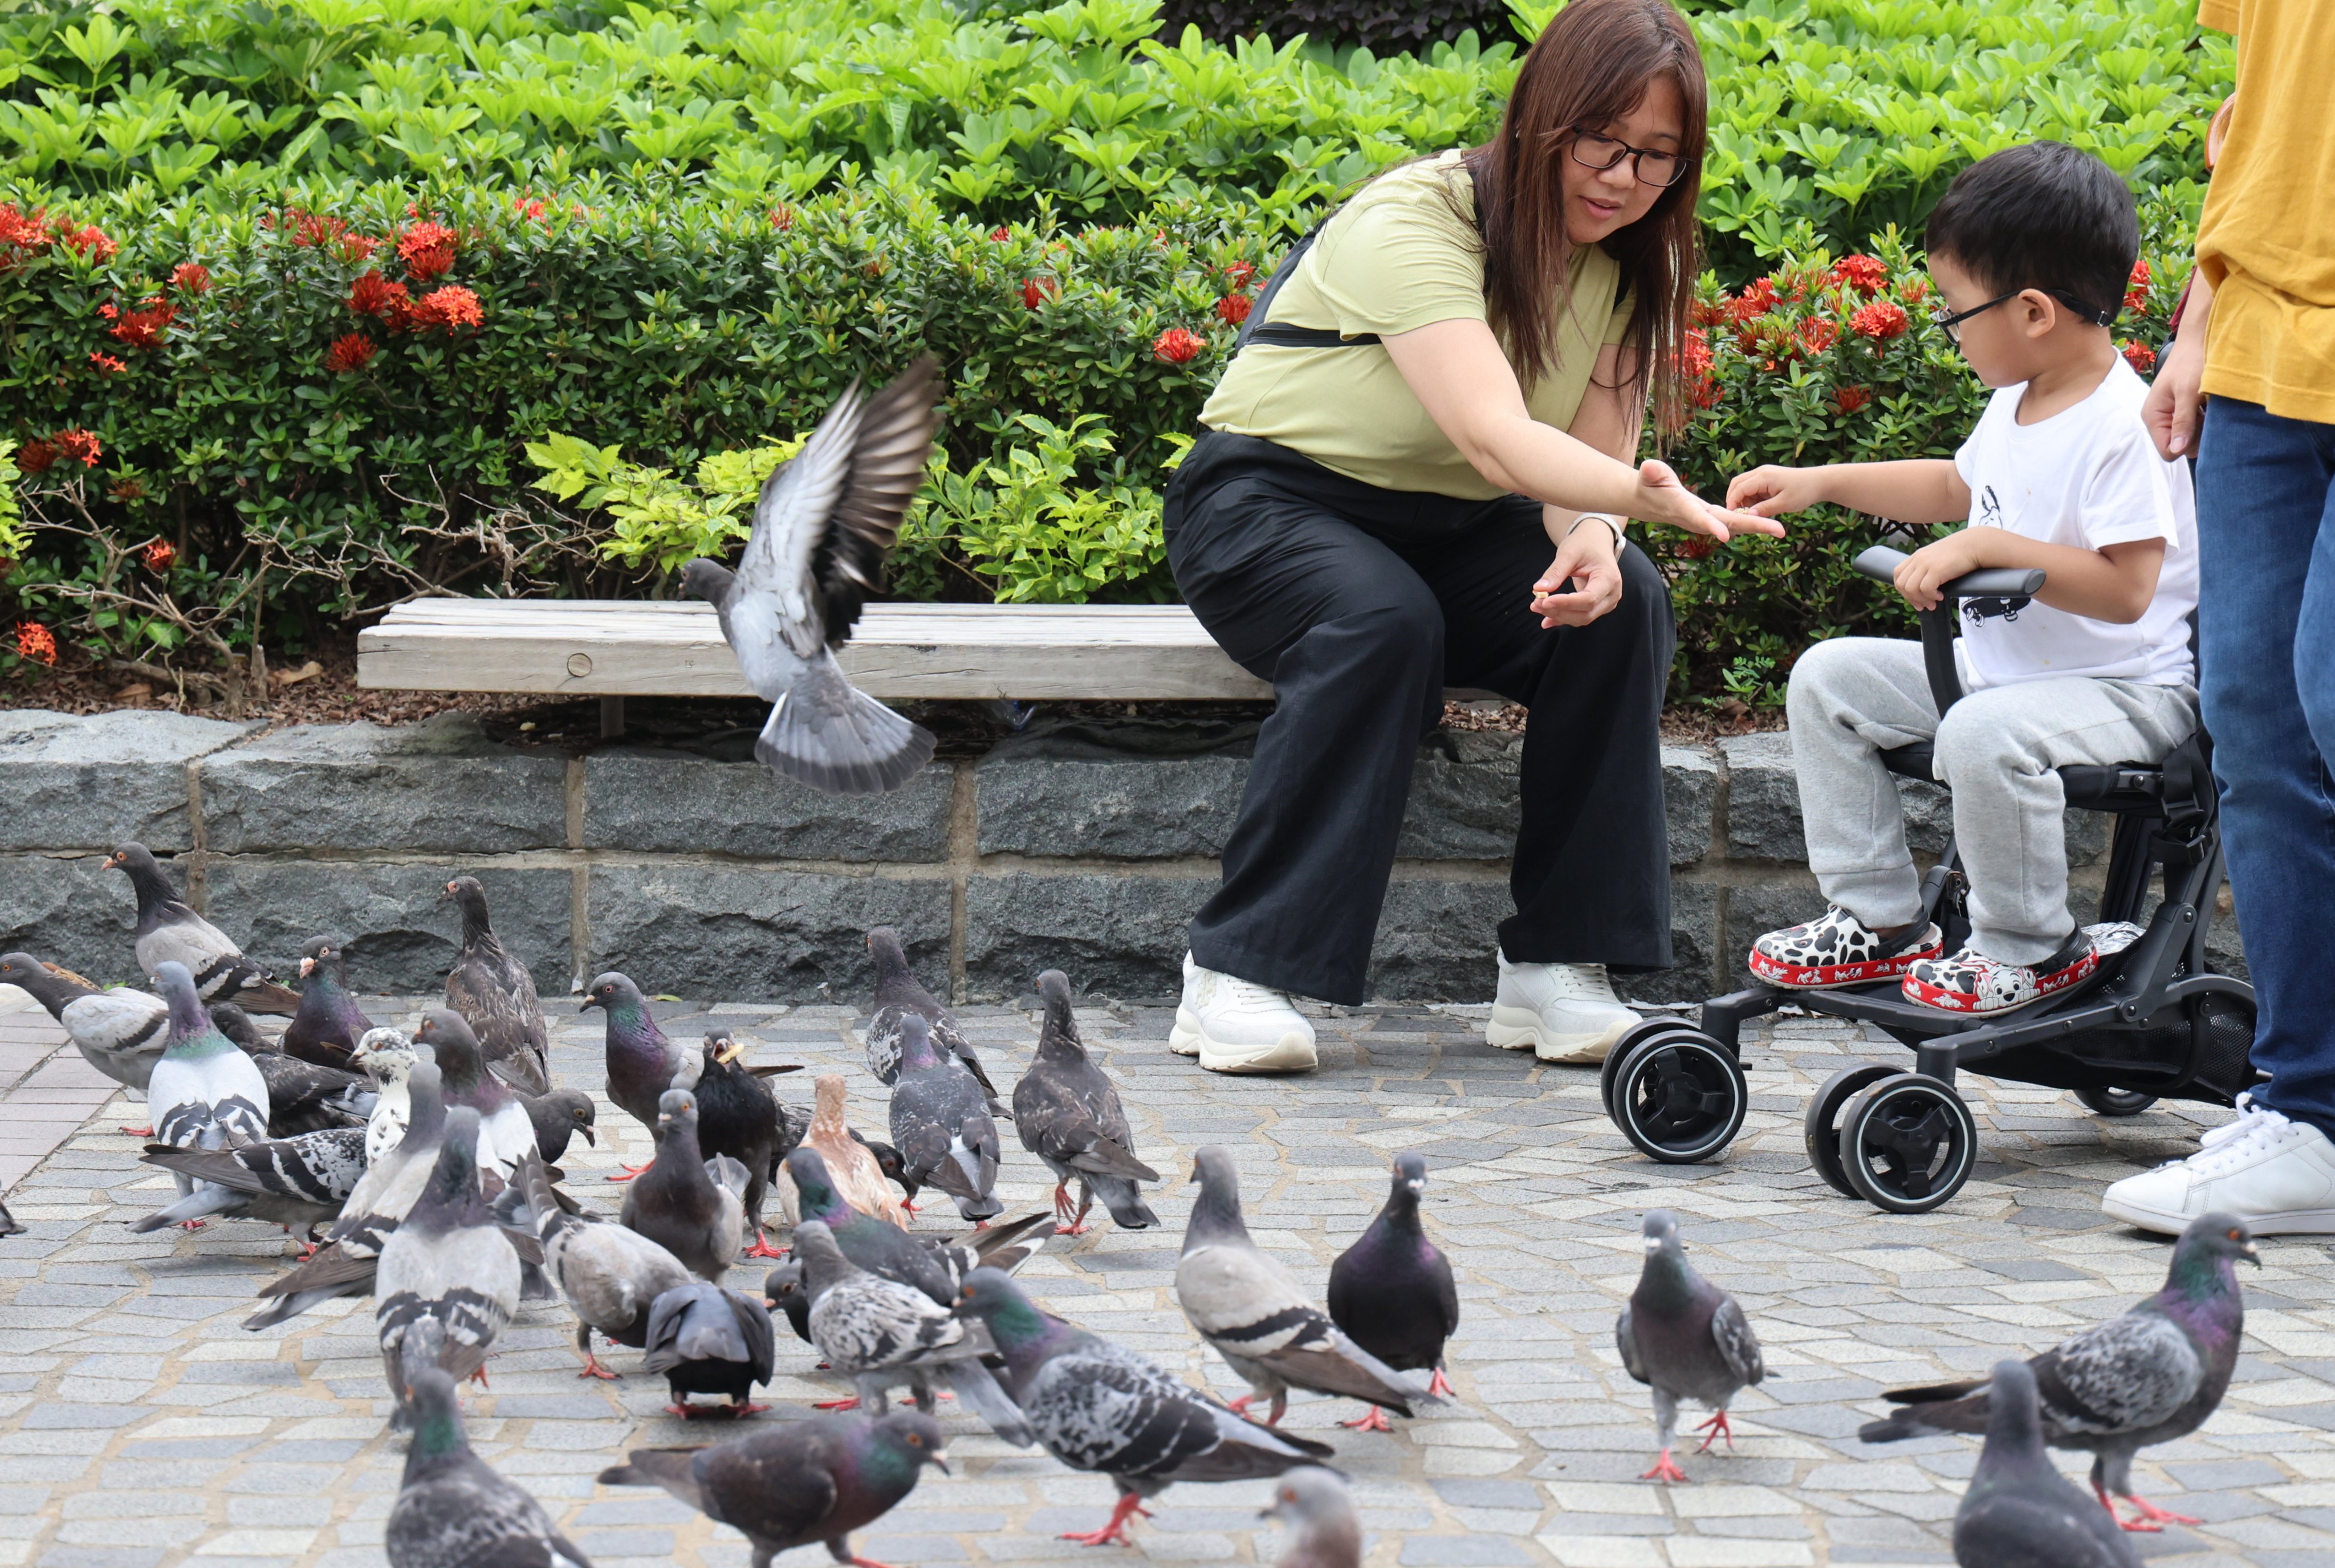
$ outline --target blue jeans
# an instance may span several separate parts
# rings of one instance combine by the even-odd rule
[[[2259,405],[2215,396],[2207,405],[2195,478],[2201,553],[2201,654],[2204,721],[2213,739],[2233,890],[2259,1010],[2253,1061],[2272,1076],[2256,1100],[2335,1137],[2335,987],[2330,987],[2330,919],[2335,916],[2335,788],[2328,760],[2335,755],[2335,426],[2273,415]]]

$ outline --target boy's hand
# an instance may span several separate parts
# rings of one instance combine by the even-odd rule
[[[1914,550],[1898,567],[1894,576],[1894,586],[1915,609],[1927,611],[1941,603],[1940,586],[1981,567],[1987,563],[1979,558],[1978,542],[1971,536],[1979,530],[1966,529]]]
[[[1640,465],[1636,496],[1627,515],[1643,521],[1667,523],[1689,532],[1705,535],[1724,543],[1735,533],[1747,532],[1783,537],[1786,528],[1762,515],[1718,507],[1703,500],[1685,486],[1671,468],[1660,460],[1649,460]]]
[[[1804,510],[1825,502],[1819,470],[1766,465],[1735,478],[1729,485],[1726,506],[1768,517]]]

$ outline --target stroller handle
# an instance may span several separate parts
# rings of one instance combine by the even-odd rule
[[[2031,598],[2044,586],[2048,575],[2040,568],[1981,568],[1942,585],[1939,592],[1947,598],[1999,597]],[[1886,546],[1875,545],[1855,557],[1853,567],[1864,575],[1885,583],[1893,581],[1895,570],[1907,557],[1905,553]]]

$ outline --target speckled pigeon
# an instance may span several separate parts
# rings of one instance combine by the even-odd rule
[[[694,1098],[685,1089],[672,1089],[664,1096],[656,1152],[649,1166],[628,1186],[621,1215],[623,1224],[658,1243],[702,1278],[717,1282],[738,1257],[745,1229],[741,1194],[717,1178],[699,1147]]]
[[[449,1008],[426,1010],[413,1035],[414,1044],[431,1050],[441,1076],[441,1091],[449,1108],[468,1107],[480,1114],[480,1134],[477,1156],[480,1167],[508,1182],[520,1156],[539,1149],[534,1121],[513,1089],[487,1070],[476,1036],[460,1015]]]
[[[716,605],[722,633],[755,692],[774,704],[755,745],[757,760],[781,774],[832,794],[872,794],[897,789],[930,760],[935,737],[851,686],[833,656],[848,637],[866,598],[877,591],[903,514],[923,483],[936,418],[937,365],[930,355],[921,355],[892,383],[863,403],[856,379],[814,431],[799,456],[775,468],[761,488],[749,541],[735,572],[711,558],[692,559],[682,570],[683,591]]]
[[[167,1207],[131,1224],[139,1234],[210,1215],[257,1220],[308,1230],[313,1255],[316,1226],[337,1218],[366,1167],[363,1127],[327,1129],[221,1150],[149,1146],[140,1161],[194,1180],[195,1189]]]
[[[293,1057],[334,1068],[349,1069],[355,1042],[374,1027],[348,990],[343,944],[334,936],[317,935],[305,944],[299,968],[301,981],[299,1002],[279,1041],[281,1050]]]
[[[557,1530],[534,1497],[494,1471],[469,1448],[456,1401],[454,1379],[433,1365],[415,1369],[408,1389],[414,1426],[401,1488],[387,1522],[383,1544],[391,1568],[592,1568],[587,1557]]]
[[[686,1419],[706,1409],[723,1409],[734,1418],[757,1414],[769,1408],[751,1402],[751,1388],[769,1381],[775,1368],[775,1341],[770,1314],[761,1301],[706,1282],[694,1280],[668,1289],[652,1303],[646,1329],[644,1370],[666,1377],[673,1401],[667,1411]],[[692,1393],[717,1394],[730,1400],[726,1407],[694,1406],[687,1397]]]
[[[386,1379],[396,1393],[402,1383],[402,1342],[411,1327],[424,1318],[433,1320],[445,1338],[436,1363],[456,1380],[480,1372],[495,1341],[518,1308],[522,1288],[520,1255],[481,1195],[476,1155],[480,1134],[479,1114],[468,1106],[449,1108],[436,1159],[420,1199],[382,1245],[375,1277],[375,1320]],[[404,1428],[406,1410],[401,1399],[398,1429]]]
[[[1442,1401],[1359,1346],[1318,1307],[1283,1265],[1256,1247],[1245,1226],[1233,1158],[1224,1147],[1206,1145],[1196,1152],[1196,1176],[1201,1186],[1187,1224],[1176,1274],[1177,1300],[1192,1325],[1253,1390],[1228,1406],[1243,1415],[1258,1397],[1271,1399],[1267,1426],[1278,1426],[1291,1387],[1366,1400],[1409,1417],[1413,1403]]]
[[[1624,1368],[1633,1379],[1651,1386],[1658,1431],[1659,1458],[1642,1478],[1685,1482],[1687,1478],[1671,1457],[1679,1403],[1692,1399],[1715,1412],[1698,1429],[1706,1433],[1700,1452],[1722,1436],[1733,1447],[1726,1408],[1743,1387],[1761,1382],[1765,1370],[1756,1336],[1733,1297],[1703,1279],[1685,1260],[1675,1215],[1659,1208],[1647,1214],[1642,1225],[1645,1255],[1639,1282],[1616,1321],[1616,1342]]]
[[[1044,1447],[1068,1467],[1110,1475],[1121,1493],[1108,1524],[1094,1533],[1065,1535],[1088,1544],[1129,1544],[1128,1518],[1145,1510],[1140,1503],[1177,1481],[1207,1482],[1265,1478],[1329,1458],[1332,1451],[1324,1445],[1250,1421],[1148,1359],[1045,1313],[1002,1271],[984,1268],[969,1274],[960,1291],[958,1315],[983,1322],[1004,1365],[1002,1382]]]
[[[882,1568],[851,1553],[848,1537],[883,1516],[912,1492],[925,1464],[948,1473],[943,1434],[936,1423],[922,1414],[903,1411],[875,1419],[860,1415],[822,1415],[779,1426],[708,1447],[635,1449],[625,1465],[602,1471],[601,1485],[661,1487],[713,1519],[741,1531],[751,1543],[751,1568],[769,1568],[774,1555],[795,1546],[823,1543],[835,1562],[848,1568]]]
[[[1159,1180],[1158,1173],[1135,1156],[1130,1127],[1114,1085],[1088,1055],[1076,1028],[1067,977],[1051,969],[1037,979],[1045,1014],[1034,1058],[1014,1088],[1013,1108],[1017,1136],[1059,1178],[1054,1195],[1055,1215],[1071,1219],[1064,1234],[1083,1234],[1085,1215],[1099,1195],[1119,1225],[1135,1230],[1158,1225],[1158,1217],[1143,1200],[1136,1183]],[[1075,1214],[1071,1213],[1067,1186],[1075,1176],[1082,1188]]]
[[[475,877],[464,876],[449,880],[440,902],[454,901],[461,917],[460,946],[446,982],[445,1004],[470,1023],[489,1069],[518,1090],[538,1097],[549,1092],[547,1021],[528,966],[505,949],[490,928],[483,887]]]
[[[1429,1392],[1446,1396],[1451,1391],[1442,1370],[1445,1345],[1459,1321],[1459,1304],[1450,1263],[1427,1236],[1420,1221],[1419,1203],[1428,1183],[1426,1161],[1415,1152],[1398,1157],[1387,1202],[1362,1234],[1331,1266],[1326,1301],[1332,1321],[1366,1350],[1397,1371],[1429,1371]],[[1373,1404],[1362,1418],[1341,1424],[1361,1430],[1389,1430],[1383,1409]]]
[[[540,1156],[521,1160],[514,1177],[543,1252],[545,1270],[577,1318],[576,1348],[586,1359],[579,1377],[614,1379],[618,1376],[598,1362],[590,1337],[596,1330],[615,1343],[635,1349],[645,1348],[651,1307],[659,1297],[695,1280],[690,1270],[663,1246],[630,1229],[588,1211],[577,1213],[557,1202]]]
[[[1992,1394],[1983,1449],[1955,1516],[1952,1541],[1958,1568],[2139,1568],[2139,1557],[2112,1514],[2105,1513],[2058,1472],[2045,1448],[2034,1374],[2026,1363],[2010,1359],[1996,1365],[1990,1385]]]
[[[954,1238],[910,1233],[853,1209],[835,1189],[822,1157],[814,1149],[801,1148],[788,1157],[785,1166],[798,1194],[801,1220],[823,1223],[846,1257],[858,1267],[922,1291],[937,1304],[953,1308],[964,1275],[977,1266],[998,1266],[1012,1272],[1036,1250],[1036,1246],[1015,1244],[1049,1224],[1045,1215],[1034,1215]]]
[[[266,1140],[269,1101],[266,1082],[256,1064],[218,1031],[199,1001],[190,972],[177,961],[165,959],[160,963],[154,979],[170,1010],[166,1050],[150,1075],[147,1098],[157,1142],[170,1147],[221,1150]],[[193,1192],[191,1178],[177,1176],[181,1197]]]
[[[1360,1521],[1344,1484],[1336,1473],[1326,1468],[1309,1466],[1290,1470],[1276,1482],[1273,1500],[1261,1516],[1279,1519],[1293,1531],[1288,1548],[1278,1560],[1275,1568],[1360,1568],[1363,1542]]]
[[[993,1084],[971,1043],[965,1039],[954,1015],[918,982],[909,969],[898,931],[887,925],[869,930],[866,939],[876,970],[874,1010],[866,1036],[865,1048],[870,1073],[887,1087],[895,1081],[900,1067],[900,1021],[913,1013],[926,1021],[935,1050],[960,1061],[980,1084],[993,1116],[1004,1114]]]
[[[603,1009],[606,1020],[606,1086],[609,1099],[653,1132],[658,1127],[661,1098],[692,1065],[688,1053],[659,1029],[638,986],[624,974],[611,971],[596,976],[579,1010]],[[624,1175],[610,1180],[630,1179],[648,1166],[624,1166]]]
[[[950,1195],[963,1219],[984,1224],[1003,1210],[994,1190],[1002,1148],[984,1089],[956,1060],[936,1054],[925,1019],[912,1012],[903,1019],[900,1040],[901,1060],[889,1107],[890,1127],[905,1173],[920,1185],[933,1186]]]
[[[2175,1246],[2165,1287],[2117,1317],[2082,1331],[2029,1362],[2040,1397],[2043,1438],[2053,1447],[2094,1452],[2091,1483],[2103,1506],[2117,1514],[2112,1498],[2122,1498],[2136,1510],[2127,1529],[2155,1530],[2166,1522],[2194,1524],[2199,1521],[2156,1508],[2131,1490],[2130,1464],[2139,1449],[2184,1437],[2202,1426],[2221,1402],[2232,1378],[2243,1335],[2243,1298],[2234,1273],[2238,1259],[2261,1262],[2247,1225],[2233,1215],[2216,1212],[2193,1221]],[[1859,1429],[1862,1441],[1882,1443],[1938,1431],[1978,1432],[1989,1429],[1989,1383],[1974,1380],[1887,1392],[1884,1397],[1904,1408]]]
[[[131,841],[117,847],[103,864],[105,869],[121,869],[130,877],[138,901],[138,918],[133,931],[135,952],[141,968],[150,979],[159,979],[159,965],[168,960],[186,966],[203,1002],[232,1000],[252,1011],[288,1016],[296,1011],[299,998],[245,956],[237,945],[188,905],[148,848]]]
[[[352,1061],[373,1081],[378,1096],[374,1109],[367,1122],[367,1153],[369,1161],[378,1161],[401,1143],[412,1111],[408,1079],[420,1057],[409,1038],[397,1029],[383,1027],[369,1031],[358,1040]]]

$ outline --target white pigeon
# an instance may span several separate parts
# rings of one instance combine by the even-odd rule
[[[936,419],[937,368],[926,354],[863,405],[856,379],[814,431],[799,456],[775,469],[761,489],[749,544],[735,572],[711,559],[693,559],[683,569],[683,590],[716,605],[724,635],[756,693],[775,703],[754,748],[757,759],[777,772],[833,794],[872,794],[896,789],[931,760],[934,736],[851,686],[834,658],[878,583],[904,512],[922,483]]]
[[[366,1153],[369,1163],[377,1163],[402,1142],[412,1116],[410,1075],[419,1058],[407,1036],[394,1028],[376,1027],[359,1038],[352,1054],[352,1063],[369,1076],[378,1089],[375,1106],[367,1124]]]

